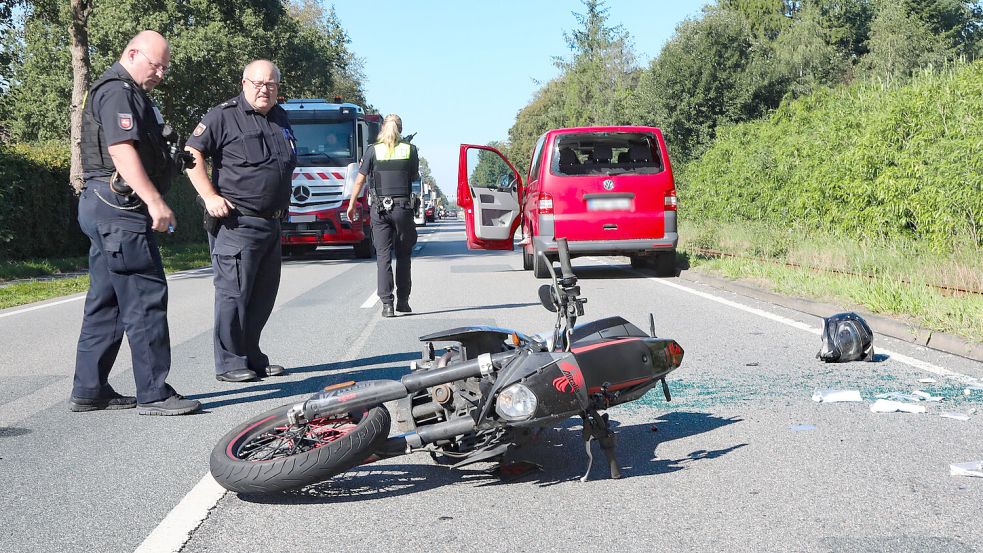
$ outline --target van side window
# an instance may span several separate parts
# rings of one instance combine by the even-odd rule
[[[533,153],[533,161],[527,179],[527,183],[534,181],[538,178],[540,168],[545,152],[543,148],[546,135],[544,134],[538,140]]]

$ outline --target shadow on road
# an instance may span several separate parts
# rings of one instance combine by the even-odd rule
[[[522,460],[541,465],[542,469],[511,479],[502,479],[490,472],[490,463],[478,464],[457,470],[432,462],[420,453],[407,458],[408,463],[368,465],[357,467],[332,479],[297,490],[268,495],[240,494],[239,498],[246,502],[264,504],[326,504],[356,502],[423,492],[443,486],[463,483],[477,486],[506,485],[516,482],[528,482],[544,487],[580,479],[587,467],[587,457],[584,449],[579,419],[574,418],[563,422],[562,426],[548,431],[536,442],[516,451],[508,461]],[[660,459],[654,456],[658,444],[699,434],[742,421],[738,418],[726,418],[700,412],[675,412],[659,417],[658,432],[654,431],[651,423],[617,427],[617,457],[625,478],[659,475],[686,469],[692,464],[719,458],[747,445],[743,443],[716,450],[696,450],[679,459]],[[606,460],[598,445],[593,442],[594,464],[590,473],[590,480],[609,479]]]

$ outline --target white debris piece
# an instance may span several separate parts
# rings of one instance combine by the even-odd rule
[[[816,390],[813,395],[811,400],[818,402],[830,403],[839,402],[861,402],[862,400],[859,390],[840,390],[828,389],[826,390]]]
[[[880,399],[887,399],[891,400],[900,401],[916,402],[920,401],[924,398],[914,394],[908,394],[900,392],[891,392],[889,393],[876,394],[875,398]]]
[[[878,413],[890,413],[900,411],[900,412],[915,413],[926,413],[926,407],[902,402],[883,399],[879,399],[870,406],[871,412]]]
[[[932,378],[923,378],[918,380],[919,383],[928,384],[932,383],[936,383],[936,380]]]
[[[961,421],[968,421],[970,417],[968,414],[947,412],[945,412],[940,414],[941,417],[953,419]]]
[[[973,461],[969,462],[950,464],[950,476],[983,477],[983,461]]]
[[[974,392],[983,392],[983,386],[977,386],[973,385],[975,386],[970,386],[965,389],[964,390],[964,395],[967,396],[971,395]]]
[[[911,393],[921,399],[932,402],[940,402],[943,398],[940,396],[933,396],[926,392],[919,390],[915,390]]]

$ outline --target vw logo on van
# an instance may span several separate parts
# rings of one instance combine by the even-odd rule
[[[309,188],[305,186],[301,185],[293,188],[292,196],[295,200],[299,202],[303,202],[307,200],[311,197],[311,192]]]
[[[614,181],[610,179],[607,179],[602,182],[604,190],[610,191],[614,189]]]

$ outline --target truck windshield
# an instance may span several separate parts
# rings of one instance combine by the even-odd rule
[[[336,167],[345,166],[355,161],[354,145],[355,141],[355,127],[353,121],[327,122],[309,121],[290,123],[296,138],[298,167],[318,167],[325,166]]]

